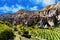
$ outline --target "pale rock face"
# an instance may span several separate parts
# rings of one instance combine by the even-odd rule
[[[52,17],[54,15],[56,15],[56,9],[53,9],[49,11],[49,15],[47,16]]]
[[[44,27],[44,28],[48,28],[47,23]]]
[[[43,12],[40,12],[40,17],[44,16],[43,15]]]
[[[25,22],[25,26],[27,26],[28,22]]]
[[[60,15],[58,15],[58,22],[60,19]]]
[[[54,8],[55,4],[51,5],[50,5],[49,9]]]
[[[21,15],[20,14],[16,17],[20,17]]]
[[[50,26],[54,26],[54,22],[49,20],[48,22]]]
[[[55,6],[55,8],[59,8],[60,10],[60,2],[58,2]]]

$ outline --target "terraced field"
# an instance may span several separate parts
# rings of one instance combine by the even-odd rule
[[[32,40],[38,40],[36,39],[41,40],[60,40],[60,27],[53,28],[45,29],[36,28],[24,27],[26,31],[28,31],[31,36],[32,36],[31,39]]]
[[[49,40],[60,40],[60,31],[56,30],[52,30],[46,29],[36,29],[38,30],[34,29],[35,31],[32,30],[31,33],[32,36],[38,39],[42,39]]]

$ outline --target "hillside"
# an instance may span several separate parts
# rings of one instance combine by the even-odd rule
[[[60,2],[58,2],[58,3],[50,5],[46,7],[41,10],[33,11],[24,10],[20,10],[13,14],[6,14],[0,15],[0,20],[5,21],[3,22],[7,21],[11,23],[12,24],[17,25],[21,24],[29,26],[32,26],[33,24],[37,24],[41,25],[39,24],[46,26],[44,25],[51,26],[55,26],[55,25],[60,23],[59,21],[60,19],[60,5],[59,7]]]

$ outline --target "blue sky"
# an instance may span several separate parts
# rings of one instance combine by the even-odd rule
[[[5,13],[9,12],[12,13],[10,12],[14,13],[21,9],[28,10],[39,10],[51,4],[53,4],[60,1],[60,0],[0,0],[0,13]]]

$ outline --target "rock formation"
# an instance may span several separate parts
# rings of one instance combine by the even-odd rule
[[[52,26],[60,24],[60,5],[59,7],[60,3],[59,1],[58,3],[50,5],[46,7],[41,10],[33,11],[21,10],[20,10],[14,14],[6,14],[0,15],[0,20],[4,21],[8,21],[13,24],[18,25],[22,24],[26,26],[32,26],[34,24],[38,24],[39,26],[43,25],[46,26],[44,25],[51,26]]]

